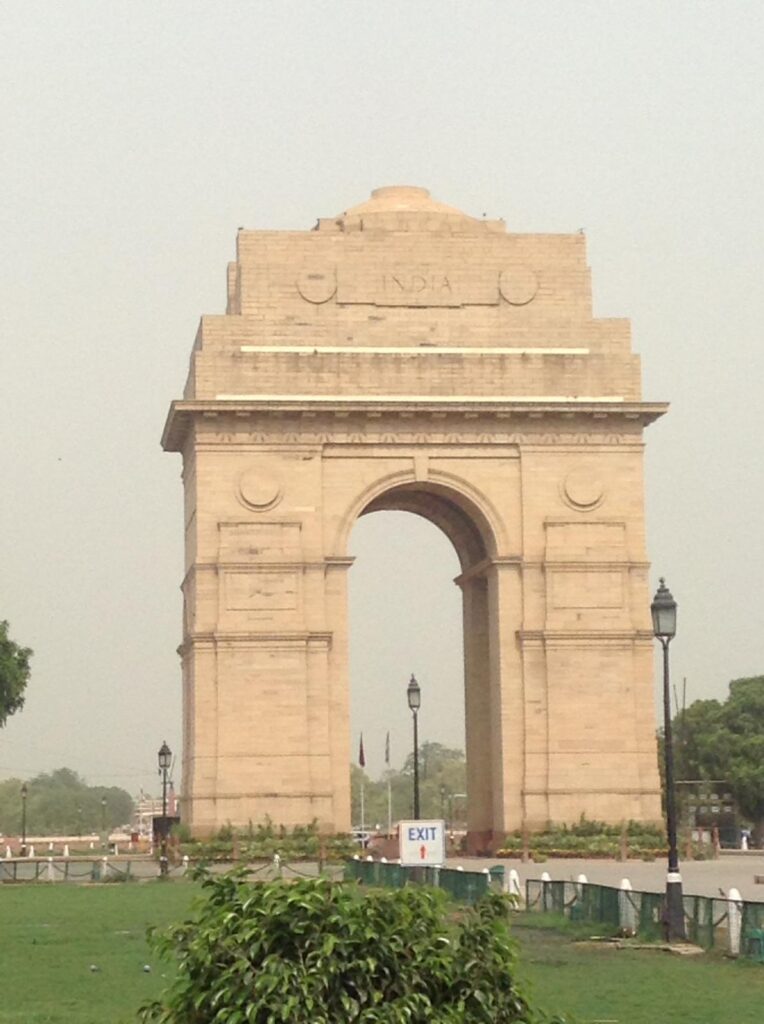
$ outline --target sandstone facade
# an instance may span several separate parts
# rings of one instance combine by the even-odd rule
[[[433,200],[423,188],[397,187],[375,190],[370,200],[306,231],[240,230],[228,277],[227,313],[201,318],[183,399],[172,404],[163,436],[164,448],[183,454],[186,553],[183,644],[184,726],[183,815],[197,833],[266,818],[289,825],[316,820],[329,831],[350,828],[347,632],[347,539],[357,516],[378,509],[406,509],[429,518],[449,535],[460,558],[464,614],[469,827],[472,846],[486,846],[510,829],[579,819],[660,819],[652,682],[652,648],[643,507],[643,429],[667,407],[642,401],[639,358],[632,353],[628,320],[593,318],[584,235],[515,234],[499,222],[473,218]]]

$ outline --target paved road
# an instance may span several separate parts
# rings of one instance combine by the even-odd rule
[[[547,871],[553,880],[575,880],[579,874],[584,873],[590,882],[608,885],[618,885],[623,878],[628,878],[635,890],[660,892],[665,887],[666,861],[645,862],[636,860],[621,862],[608,860],[550,859],[540,864],[530,863],[524,864],[518,859],[457,858],[449,861],[449,866],[461,865],[468,870],[481,870],[494,864],[503,864],[507,870],[513,867],[518,871],[522,884],[528,879],[539,879],[543,871]],[[754,875],[764,876],[764,852],[748,853],[725,853],[716,861],[688,861],[680,864],[684,892],[691,895],[720,896],[720,888],[726,894],[732,886],[737,888],[743,899],[764,902],[764,884],[755,884]]]

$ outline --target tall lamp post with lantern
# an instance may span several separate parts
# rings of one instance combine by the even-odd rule
[[[22,804],[21,827],[21,846],[20,848],[21,856],[27,856],[26,832],[27,810],[27,800],[28,790],[26,782],[23,782],[20,791]]]
[[[669,679],[669,645],[676,633],[677,604],[662,577],[651,606],[651,611],[654,637],[661,643],[663,656],[664,749],[666,809],[668,845],[668,865],[665,900],[666,904],[665,920],[668,939],[686,939],[682,884],[678,858],[676,809]]]
[[[172,752],[165,740],[158,752],[159,771],[162,777],[162,815],[161,838],[160,867],[160,874],[165,877],[168,873],[167,842],[167,802],[168,772],[171,764]]]
[[[419,773],[418,752],[418,714],[421,704],[421,688],[412,673],[407,690],[408,707],[412,711],[413,721],[413,745],[414,795],[413,818],[419,821],[420,813]]]

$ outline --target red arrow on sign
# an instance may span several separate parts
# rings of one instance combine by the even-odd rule
[[[427,850],[425,845],[420,846],[420,859],[423,860],[426,858],[426,854]]]

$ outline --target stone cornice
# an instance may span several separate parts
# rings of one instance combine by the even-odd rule
[[[406,419],[418,414],[456,423],[465,419],[528,421],[565,421],[577,416],[592,421],[627,421],[645,426],[653,422],[668,410],[668,403],[629,402],[614,398],[504,398],[478,395],[454,397],[440,396],[376,396],[362,397],[352,396],[270,397],[266,396],[174,401],[169,410],[161,441],[164,451],[181,451],[190,426],[196,418],[213,419],[228,416],[244,419],[255,416],[295,414],[313,418],[320,414],[342,420],[352,415],[373,419]]]

